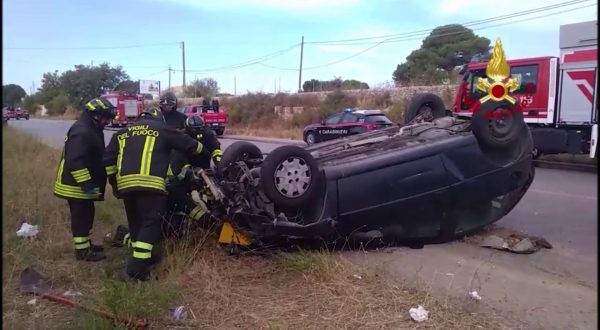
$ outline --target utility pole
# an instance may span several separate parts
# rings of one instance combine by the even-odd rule
[[[236,82],[236,76],[234,76],[234,95],[237,95]]]
[[[298,90],[299,94],[302,90],[301,89],[302,73],[303,55],[304,37],[305,36],[302,36],[301,47],[300,65],[299,74],[299,79]]]
[[[185,45],[183,41],[181,42],[182,48],[182,53],[183,71],[183,86],[185,89],[186,85],[186,76],[185,59]]]
[[[169,72],[168,85],[169,91],[171,88],[171,65],[169,65],[169,70],[168,68]]]
[[[281,92],[281,77],[279,77],[278,92]]]

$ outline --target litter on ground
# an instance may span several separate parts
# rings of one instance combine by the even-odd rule
[[[477,291],[473,291],[468,294],[474,299],[477,300],[481,300],[482,298],[478,293]]]
[[[39,232],[38,226],[36,225],[31,225],[26,222],[24,222],[19,230],[16,232],[17,236],[22,237],[32,237],[36,236]]]
[[[419,304],[417,308],[412,308],[408,311],[413,320],[417,322],[422,322],[428,319],[428,316],[429,312],[423,308],[424,307],[420,305]]]

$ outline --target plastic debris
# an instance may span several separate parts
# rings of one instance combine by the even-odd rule
[[[477,291],[473,291],[468,294],[474,299],[477,300],[481,300],[482,298],[478,293]]]
[[[409,311],[411,318],[417,322],[422,322],[428,319],[428,316],[429,312],[423,308],[424,307],[420,305],[419,304],[417,308],[411,308]]]
[[[72,296],[70,297],[79,296],[83,296],[83,294],[82,293],[77,291],[68,290],[62,294],[64,295],[62,296]]]
[[[173,314],[172,316],[175,321],[179,322],[183,321],[187,318],[188,312],[187,308],[184,306],[182,305],[177,307],[173,310]]]
[[[360,275],[354,274],[353,277],[357,279],[362,280],[362,277]]]
[[[37,303],[37,299],[35,298],[32,299],[27,302],[27,305],[35,305]]]
[[[26,222],[24,222],[19,230],[16,232],[17,236],[22,237],[32,237],[36,236],[39,232],[38,226],[36,225],[31,225]]]

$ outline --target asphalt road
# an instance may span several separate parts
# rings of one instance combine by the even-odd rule
[[[597,173],[588,173],[540,168],[536,168],[536,177],[529,191],[511,213],[497,223],[501,225],[523,231],[533,235],[538,235],[546,238],[554,245],[574,250],[574,252],[588,256],[596,256],[598,243],[597,230]],[[9,121],[9,125],[18,127],[30,133],[38,136],[47,143],[56,147],[62,147],[64,136],[73,121],[65,120],[52,120],[30,119],[31,120]],[[275,139],[240,137],[231,138],[226,135],[220,139],[223,151],[231,144],[242,139],[251,139],[265,154],[285,143],[300,143],[295,141]],[[114,131],[105,129],[105,141],[108,142]]]
[[[461,242],[426,246],[422,249],[416,250],[405,248],[389,251],[371,252],[351,252],[342,254],[347,258],[370,269],[376,269],[398,282],[423,283],[441,297],[453,296],[462,299],[472,290],[477,290],[487,304],[527,324],[524,329],[597,329],[597,281],[598,269],[597,248],[598,244],[597,227],[597,173],[593,173],[541,168],[536,168],[536,177],[530,189],[517,206],[504,218],[497,222],[499,226],[520,230],[529,234],[546,238],[554,247],[549,250],[542,250],[531,255],[518,255],[482,248]],[[64,140],[64,136],[72,121],[45,120],[33,119],[27,121],[10,121],[8,124],[38,136],[50,145],[60,148]],[[251,138],[262,151],[267,153],[283,143],[299,143],[295,141],[270,139]],[[238,140],[250,138],[226,136],[221,139],[223,149]],[[105,131],[106,143],[115,131]]]

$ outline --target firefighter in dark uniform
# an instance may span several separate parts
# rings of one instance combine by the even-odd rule
[[[170,180],[169,189],[169,200],[170,214],[164,230],[176,237],[180,237],[184,233],[185,227],[185,220],[188,216],[192,221],[197,222],[201,220],[206,211],[202,207],[195,204],[191,198],[192,182],[192,167],[199,167],[208,170],[211,166],[211,160],[217,167],[221,159],[222,153],[219,142],[213,130],[206,126],[201,116],[189,116],[185,122],[185,133],[203,144],[205,152],[193,155],[187,155],[178,151],[174,151],[171,158],[171,168],[176,178]]]
[[[71,227],[75,248],[75,256],[77,260],[92,261],[98,261],[105,258],[102,247],[92,243],[89,237],[93,224],[95,213],[94,201],[103,201],[106,184],[106,174],[102,162],[105,147],[103,129],[116,115],[114,106],[107,100],[103,98],[94,98],[87,103],[80,117],[70,128],[65,138],[64,148],[58,168],[54,190],[55,195],[68,201],[70,212]]]
[[[149,279],[150,273],[150,267],[158,261],[156,249],[153,253],[154,246],[162,240],[161,224],[167,210],[167,201],[166,178],[169,165],[169,157],[173,149],[189,154],[200,154],[203,150],[203,145],[198,141],[170,127],[166,124],[161,112],[154,109],[143,112],[134,124],[115,133],[106,149],[104,163],[109,180],[118,197],[123,199],[130,231],[133,250],[132,258],[128,264],[126,272],[131,278],[144,281]]]
[[[175,94],[171,92],[167,92],[159,99],[159,108],[163,115],[168,126],[172,127],[176,129],[183,129],[184,127],[187,116],[181,112],[177,111],[177,107],[178,103]]]

